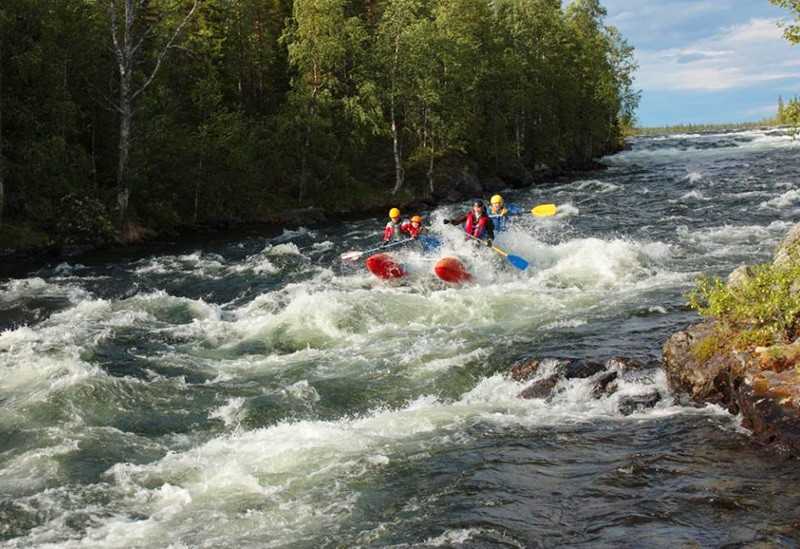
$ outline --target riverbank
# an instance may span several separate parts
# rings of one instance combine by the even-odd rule
[[[789,341],[779,340],[767,345],[741,347],[724,343],[736,340],[740,333],[727,333],[724,339],[719,335],[725,330],[718,319],[709,319],[672,335],[664,345],[663,360],[670,387],[694,402],[719,405],[733,414],[741,414],[742,426],[751,431],[758,442],[800,457],[800,340],[796,317],[787,324],[791,325]],[[796,224],[775,251],[771,266],[789,270],[797,267],[795,253],[800,243],[800,224]],[[738,288],[747,283],[750,276],[748,266],[733,271],[727,282],[728,287]],[[777,301],[782,306],[780,313],[794,315],[788,299]],[[799,281],[793,280],[788,291],[796,295],[800,291]]]
[[[104,250],[121,250],[146,246],[157,246],[176,241],[201,240],[223,235],[258,234],[275,235],[286,229],[319,226],[325,224],[375,216],[382,219],[390,207],[398,207],[404,212],[426,212],[444,204],[452,204],[500,192],[509,188],[518,189],[555,184],[589,171],[603,169],[607,167],[597,160],[578,166],[540,166],[535,170],[521,170],[502,178],[496,175],[480,178],[476,162],[458,155],[438,164],[436,172],[438,182],[434,192],[421,183],[407,185],[406,189],[393,196],[388,191],[361,197],[357,200],[341,202],[334,207],[319,207],[313,206],[287,209],[254,219],[227,219],[188,225],[176,225],[159,231],[152,228],[131,223],[127,224],[120,235],[113,238],[104,238],[96,234],[75,234],[65,242],[55,242],[53,237],[43,234],[18,249],[0,241],[0,276],[11,276],[36,266],[65,260]],[[618,153],[621,149],[611,150],[608,154]]]

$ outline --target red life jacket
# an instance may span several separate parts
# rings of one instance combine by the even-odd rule
[[[486,214],[482,215],[479,219],[476,220],[474,212],[470,211],[467,215],[465,226],[465,232],[466,232],[477,238],[482,238],[486,230],[486,225],[489,218]]]
[[[422,229],[422,226],[414,227],[413,223],[407,222],[402,225],[400,229],[402,232],[410,238],[416,238],[420,233]]]

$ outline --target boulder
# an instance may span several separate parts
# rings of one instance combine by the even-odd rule
[[[538,381],[532,383],[517,395],[518,398],[527,399],[545,399],[551,397],[553,389],[554,389],[559,379],[558,374],[553,374],[553,375]]]
[[[773,255],[773,264],[776,266],[791,267],[796,256],[794,255],[798,250],[800,243],[800,223],[794,225],[787,235],[783,239],[777,247]]]
[[[654,389],[641,395],[627,396],[619,398],[619,411],[624,415],[631,415],[632,413],[646,409],[653,408],[661,399],[661,397],[657,390]]]
[[[736,372],[740,369],[738,361],[730,354],[716,354],[706,360],[698,359],[693,350],[696,344],[713,333],[714,323],[707,322],[693,326],[686,330],[672,335],[663,347],[663,361],[669,385],[673,390],[685,392],[695,401],[718,404],[727,408],[732,413],[737,413],[736,400],[733,396],[734,388],[740,381],[740,377]]]

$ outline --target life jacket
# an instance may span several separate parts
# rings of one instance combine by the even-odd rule
[[[400,227],[400,231],[410,238],[417,238],[422,231],[422,225],[416,227],[410,222],[406,222]]]
[[[486,231],[486,227],[489,217],[485,214],[478,219],[476,219],[474,212],[471,211],[466,215],[465,232],[477,238],[482,238]]]
[[[493,219],[495,231],[501,231],[505,229],[506,217],[508,213],[508,209],[505,207],[501,207],[497,213],[493,213],[493,208],[490,208],[488,216]]]
[[[402,224],[399,222],[396,223],[390,220],[387,224],[384,233],[383,242],[402,240],[404,237],[402,229]]]

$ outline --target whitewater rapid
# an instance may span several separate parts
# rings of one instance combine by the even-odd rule
[[[664,538],[707,545],[781,542],[795,537],[776,516],[791,516],[798,475],[791,464],[771,463],[750,446],[737,418],[716,407],[696,408],[675,403],[659,363],[661,346],[669,334],[697,319],[684,298],[699,273],[726,275],[741,263],[765,261],[800,214],[796,144],[777,130],[635,138],[630,150],[602,160],[609,168],[531,188],[503,190],[505,200],[525,207],[555,202],[558,213],[547,218],[524,214],[494,244],[530,262],[528,269],[516,269],[501,255],[465,241],[458,229],[441,223],[470,204],[444,205],[422,216],[443,246],[433,257],[410,248],[393,254],[412,270],[404,280],[388,282],[374,278],[360,263],[342,264],[340,253],[377,246],[384,220],[369,219],[198,244],[177,242],[174,248],[108,262],[88,257],[36,268],[23,276],[0,280],[0,543],[9,547],[341,547],[624,545],[635,539],[657,547]],[[618,356],[633,358],[643,368],[619,378],[617,393],[595,398],[592,379],[560,380],[550,399],[518,399],[526,384],[507,375],[514,362],[532,358],[605,361]],[[474,281],[454,287],[436,279],[430,269],[441,254],[459,256],[474,275]],[[661,396],[655,407],[621,415],[619,400],[651,390]],[[552,373],[553,362],[546,361],[538,379]],[[769,468],[782,482],[762,481]]]

